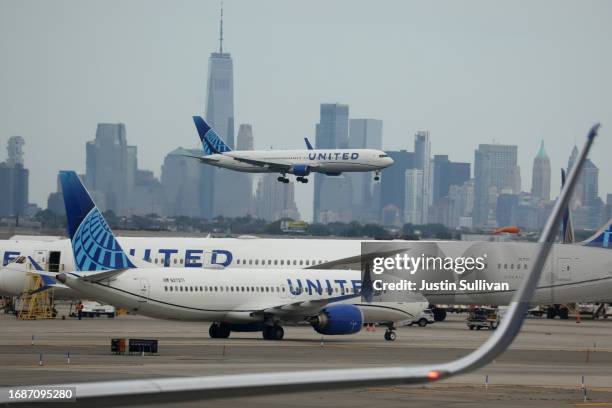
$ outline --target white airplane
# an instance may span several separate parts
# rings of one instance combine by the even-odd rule
[[[379,180],[381,170],[393,164],[393,160],[384,151],[371,149],[313,149],[308,141],[309,150],[302,150],[236,151],[229,148],[213,129],[200,117],[194,115],[193,119],[203,146],[205,156],[187,156],[196,158],[204,163],[236,171],[252,173],[280,173],[279,182],[289,183],[286,173],[297,176],[296,180],[303,183],[308,183],[307,176],[314,172],[332,176],[336,176],[346,172],[375,172],[374,180]]]
[[[237,397],[286,394],[308,391],[325,391],[360,387],[387,386],[429,383],[478,369],[493,361],[506,350],[519,332],[546,263],[563,217],[564,209],[568,204],[580,173],[600,125],[595,125],[591,130],[583,149],[548,219],[531,256],[533,261],[511,301],[507,312],[498,329],[479,348],[467,355],[451,361],[434,364],[412,365],[400,365],[393,367],[368,367],[349,369],[310,370],[300,371],[203,376],[186,378],[152,378],[136,380],[44,385],[38,388],[74,389],[80,403],[89,406],[105,405],[140,406],[147,403],[199,401],[218,398],[233,398]],[[0,389],[0,404],[14,403],[10,395],[11,388]],[[604,235],[601,242],[609,242],[609,235]],[[20,401],[27,404],[36,396]]]
[[[61,170],[60,177],[68,221],[68,230],[74,256],[75,270],[61,273],[44,271],[32,257],[21,256],[6,266],[7,270],[25,274],[30,272],[26,264],[31,263],[40,275],[53,278],[86,298],[94,299],[152,317],[168,319],[213,322],[208,333],[214,338],[228,338],[231,331],[262,331],[264,339],[282,340],[284,333],[281,323],[309,322],[317,332],[327,335],[351,334],[360,331],[365,323],[383,322],[388,325],[385,340],[395,340],[394,323],[414,318],[429,304],[421,297],[418,302],[410,301],[414,296],[407,296],[405,302],[374,303],[362,301],[360,270],[306,270],[295,267],[289,269],[267,268],[228,269],[219,274],[218,268],[207,270],[203,273],[195,273],[184,267],[162,267],[135,259],[123,250],[75,172]]]

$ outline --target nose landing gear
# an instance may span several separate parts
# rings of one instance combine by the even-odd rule
[[[388,341],[395,341],[397,337],[396,332],[395,333],[396,328],[392,326],[389,326],[386,331],[384,335],[385,340]]]
[[[381,174],[380,170],[376,170],[375,173],[374,179],[375,181],[379,181],[380,179],[380,172]]]

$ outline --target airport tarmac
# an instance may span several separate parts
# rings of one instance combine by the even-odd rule
[[[186,376],[310,369],[387,366],[447,361],[466,354],[485,341],[491,332],[467,330],[463,315],[451,315],[447,321],[421,328],[416,326],[399,329],[397,342],[386,342],[383,338],[384,329],[347,336],[322,337],[309,327],[286,327],[284,341],[263,341],[260,333],[232,333],[230,339],[209,339],[208,324],[157,320],[136,316],[120,316],[114,319],[102,318],[78,320],[21,321],[2,315],[0,319],[0,387],[22,385],[177,376]],[[612,320],[584,320],[579,325],[573,321],[528,319],[520,335],[508,351],[493,363],[475,372],[425,386],[374,387],[351,390],[226,399],[206,402],[206,406],[232,406],[248,403],[250,407],[370,407],[420,407],[443,406],[462,407],[487,406],[503,407],[526,406],[550,407],[569,406],[574,407],[587,406],[612,407]],[[159,356],[111,355],[110,339],[116,337],[159,339]],[[587,402],[580,387],[582,375],[587,387]],[[165,406],[202,406],[201,402],[164,405]],[[70,365],[66,354],[70,352]],[[38,362],[42,353],[42,366]]]

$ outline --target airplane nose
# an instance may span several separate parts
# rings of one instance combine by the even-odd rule
[[[385,157],[385,163],[386,167],[390,166],[395,163],[394,162],[394,161],[391,157],[387,157],[386,159]]]

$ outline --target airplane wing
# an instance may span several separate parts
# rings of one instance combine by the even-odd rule
[[[181,156],[198,159],[201,162],[209,164],[213,164],[218,162],[219,160],[220,159],[208,156],[202,156],[186,154],[181,154]]]
[[[93,406],[143,405],[149,403],[159,404],[163,402],[196,401],[215,398],[224,398],[353,388],[365,386],[388,386],[392,385],[428,383],[477,369],[489,363],[506,350],[520,330],[539,279],[561,224],[565,207],[568,203],[599,127],[599,123],[591,128],[587,140],[545,225],[532,258],[533,263],[512,300],[505,316],[497,330],[476,350],[464,357],[446,363],[425,365],[369,368],[316,370],[205,376],[186,378],[154,378],[138,380],[61,384],[54,387],[75,387],[78,404]],[[0,389],[0,404],[14,403],[8,396],[8,388]],[[24,399],[19,402],[28,403],[32,402]]]
[[[301,317],[301,318],[314,315],[329,304],[353,298],[357,298],[361,297],[361,294],[351,294],[349,295],[345,295],[332,298],[312,300],[296,302],[278,306],[266,309],[260,312],[256,312],[253,314],[271,314],[279,316],[292,316]]]

